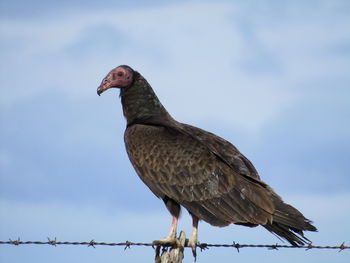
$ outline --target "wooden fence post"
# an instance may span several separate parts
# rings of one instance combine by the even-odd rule
[[[156,249],[155,263],[182,263],[182,261],[184,257],[184,250],[186,239],[185,232],[181,231],[178,239],[179,243],[178,242],[179,245],[173,247],[167,248],[163,248],[162,251],[161,250],[161,246],[157,246]],[[160,251],[161,252],[161,256],[160,253]],[[169,251],[167,250],[170,249]]]

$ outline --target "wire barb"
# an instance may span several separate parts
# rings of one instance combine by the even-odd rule
[[[127,241],[126,240],[125,245],[124,252],[128,247],[130,250],[132,243],[132,242]]]
[[[206,243],[198,243],[197,246],[198,247],[199,247],[202,253],[203,250],[210,249],[208,248]]]
[[[90,247],[96,248],[95,245],[95,241],[93,239],[89,242],[88,247],[89,247],[92,246]]]
[[[52,241],[49,237],[47,237],[48,241],[48,245],[49,244],[53,246],[56,246],[57,244],[56,236]]]
[[[236,248],[238,253],[240,252],[239,248],[240,250],[240,244],[235,242],[234,240],[232,246]]]
[[[338,252],[340,252],[347,248],[345,245],[345,242],[344,242],[340,245],[339,249],[340,248]]]
[[[9,242],[17,246],[21,244],[22,242],[21,243],[19,236],[17,240],[13,240],[9,239]]]

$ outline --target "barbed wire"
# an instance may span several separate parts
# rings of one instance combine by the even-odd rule
[[[17,240],[13,240],[9,239],[9,241],[0,241],[0,245],[31,245],[50,245],[54,246],[61,245],[76,245],[92,247],[101,246],[124,246],[124,249],[130,248],[133,246],[143,246],[154,247],[158,246],[152,243],[132,242],[128,241],[116,243],[110,242],[97,242],[93,240],[80,242],[74,241],[57,241],[56,238],[52,239],[48,238],[48,241],[21,241],[19,237]],[[350,246],[346,246],[344,242],[339,245],[332,246],[328,245],[314,245],[310,244],[302,246],[283,245],[275,244],[271,245],[267,244],[241,244],[234,242],[231,244],[216,244],[202,243],[198,243],[197,247],[203,250],[211,248],[209,247],[221,248],[235,248],[239,253],[239,249],[244,248],[265,248],[273,250],[277,250],[281,248],[296,248],[308,250],[313,249],[336,249],[340,252],[347,249],[350,249]],[[189,247],[188,245],[184,247]]]

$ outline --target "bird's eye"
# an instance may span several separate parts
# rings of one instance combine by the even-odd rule
[[[119,76],[119,77],[123,76],[123,72],[122,71],[118,71],[120,72],[117,72],[117,76]]]

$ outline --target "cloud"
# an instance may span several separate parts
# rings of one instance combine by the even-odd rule
[[[240,65],[246,56],[255,59],[249,55],[254,50],[246,47],[247,41],[238,22],[233,19],[242,9],[236,5],[227,3],[189,3],[135,10],[112,10],[81,14],[73,16],[69,14],[35,22],[3,20],[1,24],[1,35],[6,41],[6,48],[10,55],[5,55],[3,74],[1,78],[4,86],[11,86],[6,97],[1,103],[6,106],[50,90],[57,90],[74,99],[81,99],[87,96],[92,96],[91,89],[96,87],[103,75],[112,67],[125,62],[133,65],[147,77],[171,111],[187,121],[200,120],[214,120],[225,121],[228,114],[217,114],[217,112],[231,112],[239,109],[246,114],[229,114],[232,124],[241,127],[251,129],[257,128],[272,119],[295,100],[295,93],[289,89],[281,89],[283,77],[270,75],[257,75],[252,78],[251,72],[247,73],[240,69]],[[187,108],[199,109],[191,113],[192,118],[188,118]],[[180,107],[178,101],[182,101],[188,107]]]
[[[302,11],[302,19],[297,23],[293,22],[300,14],[292,3],[280,6],[282,14],[276,13],[272,16],[252,10],[249,5],[241,5],[224,2],[218,3],[184,3],[136,9],[100,10],[78,14],[72,12],[31,21],[2,20],[1,25],[1,33],[6,49],[2,78],[3,86],[12,86],[2,104],[7,105],[50,90],[58,90],[74,100],[94,95],[92,91],[107,71],[118,64],[128,63],[140,71],[152,84],[164,103],[180,119],[189,122],[219,121],[225,123],[229,116],[231,125],[246,130],[258,130],[280,115],[302,97],[310,84],[310,80],[344,76],[346,60],[341,56],[329,56],[328,51],[346,41],[343,28],[348,22],[344,16],[337,17],[333,23],[343,24],[341,28],[329,26],[329,21],[337,10],[329,14],[324,4],[316,10],[319,15],[308,19],[309,6]],[[288,18],[282,25],[275,22],[283,14]],[[247,12],[248,8],[252,13],[248,18],[239,14]],[[325,14],[330,19],[323,21],[321,14]],[[189,116],[188,112],[189,108],[193,109]]]

